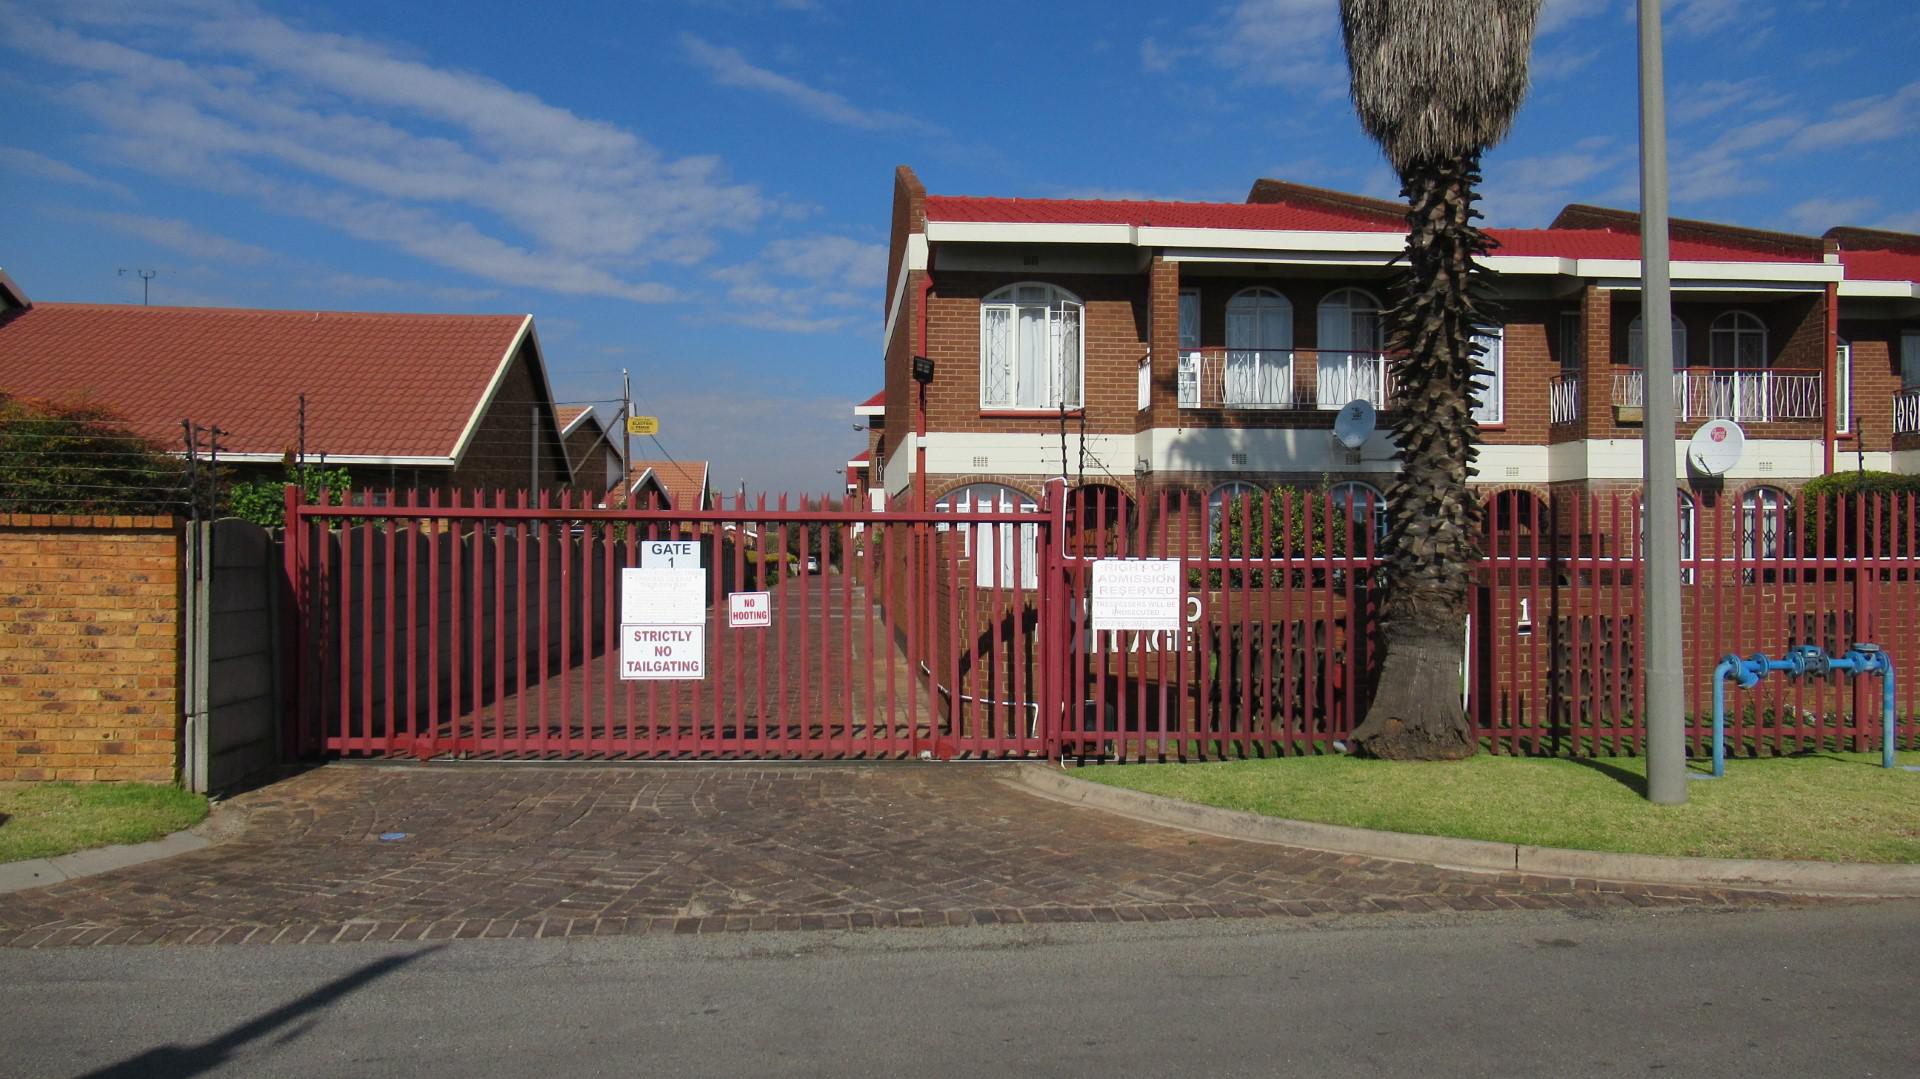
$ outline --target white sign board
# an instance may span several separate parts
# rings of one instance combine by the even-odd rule
[[[641,567],[649,569],[683,569],[700,567],[700,544],[693,540],[646,540],[642,542]]]
[[[623,625],[621,631],[621,677],[628,680],[703,679],[705,675],[704,625]]]
[[[1180,561],[1172,559],[1099,559],[1092,564],[1092,629],[1097,632],[1115,631],[1172,632],[1181,629],[1182,589]]]
[[[729,594],[729,627],[769,627],[771,623],[770,592],[755,592],[738,592]]]
[[[623,568],[621,578],[621,623],[626,624],[704,625],[707,575],[700,568],[680,569],[646,568]]]

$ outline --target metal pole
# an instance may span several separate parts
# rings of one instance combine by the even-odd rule
[[[1647,797],[1656,804],[1684,804],[1687,800],[1683,699],[1684,650],[1681,632],[1676,453],[1668,229],[1668,187],[1661,24],[1659,0],[1638,0],[1640,103],[1642,314],[1645,347],[1643,451],[1644,551],[1643,555],[1645,704],[1643,723],[1646,736]]]
[[[530,406],[531,423],[530,428],[531,435],[530,470],[530,482],[528,490],[531,493],[540,491],[539,474],[540,440],[540,410],[538,405]]]
[[[631,434],[630,421],[633,414],[629,372],[623,368],[623,406],[622,425],[623,435],[622,472],[619,482],[621,492],[620,505],[625,509],[629,504],[629,475],[631,468]]]

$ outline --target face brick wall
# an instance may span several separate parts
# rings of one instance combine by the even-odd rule
[[[8,643],[0,658],[0,780],[96,780],[169,782],[176,778],[180,717],[179,697],[180,531],[171,518],[0,516],[0,615]]]
[[[546,398],[546,391],[534,376],[527,347],[523,345],[504,375],[495,396],[477,426],[466,455],[452,474],[452,485],[458,489],[485,488],[523,489],[533,476],[533,406],[541,406],[540,484],[543,488],[558,489],[568,486],[568,467]]]

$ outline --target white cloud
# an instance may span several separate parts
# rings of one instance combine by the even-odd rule
[[[1228,72],[1240,83],[1316,88],[1331,96],[1346,93],[1347,73],[1340,47],[1338,7],[1334,0],[1240,0],[1184,34],[1180,43],[1165,44],[1151,37],[1143,41],[1141,51],[1142,68],[1153,73],[1170,73],[1194,64]]]
[[[59,8],[53,21],[19,8],[0,11],[0,40],[67,72],[68,81],[52,90],[99,125],[90,144],[126,165],[258,202],[483,279],[523,287],[651,301],[673,298],[676,290],[634,276],[652,263],[698,261],[713,252],[717,231],[747,228],[774,207],[749,186],[731,182],[712,156],[668,157],[630,131],[578,115],[480,75],[432,66],[361,38],[305,30],[241,2],[161,6],[135,16],[88,3]]]
[[[101,192],[126,200],[132,200],[135,194],[124,185],[101,179],[65,162],[26,148],[0,146],[0,168],[29,178],[40,179]]]
[[[1763,78],[1754,77],[1738,81],[1710,80],[1696,84],[1676,86],[1669,97],[1669,113],[1673,122],[1683,124],[1697,122],[1725,112],[1761,112],[1775,110],[1786,104],[1786,98],[1770,89]]]
[[[1676,38],[1703,38],[1739,27],[1747,34],[1764,33],[1768,28],[1765,24],[1774,16],[1770,7],[1747,0],[1665,0],[1662,17],[1663,29]]]
[[[1912,233],[1920,233],[1920,210],[1913,210],[1888,216],[1879,220],[1872,227],[1885,230]]]
[[[1920,80],[1907,84],[1891,94],[1866,97],[1837,104],[1829,110],[1829,118],[1809,124],[1793,137],[1788,148],[1799,151],[1824,150],[1850,145],[1903,138],[1920,126]]]
[[[147,241],[193,258],[244,265],[258,265],[274,258],[274,253],[262,247],[237,241],[204,230],[184,220],[122,213],[63,211],[61,215],[91,222]]]
[[[1511,227],[1536,227],[1546,225],[1562,206],[1580,199],[1580,194],[1634,161],[1634,152],[1603,137],[1584,140],[1566,151],[1501,161],[1497,168],[1489,171],[1485,191],[1486,212],[1489,220]]]
[[[1575,22],[1605,12],[1611,5],[1610,0],[1546,0],[1539,15],[1536,34],[1543,37],[1563,30]]]
[[[877,319],[884,282],[887,253],[886,247],[829,234],[773,240],[751,261],[714,270],[711,276],[727,286],[724,304],[705,317],[715,321],[802,333],[830,332],[848,329]]]
[[[719,85],[763,92],[785,100],[804,113],[835,124],[866,130],[931,130],[928,126],[905,114],[861,107],[852,103],[841,94],[813,87],[792,78],[753,64],[737,49],[713,44],[691,34],[682,34],[680,40],[682,49],[692,61],[705,69]]]
[[[1821,233],[1829,228],[1863,219],[1879,206],[1879,200],[1872,197],[1844,198],[1816,197],[1799,202],[1785,211],[1784,216],[1789,225],[1797,231],[1813,234]]]

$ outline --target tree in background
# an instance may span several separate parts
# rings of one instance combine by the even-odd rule
[[[1486,271],[1475,262],[1492,246],[1475,222],[1481,155],[1506,134],[1528,88],[1528,64],[1541,0],[1340,0],[1352,102],[1367,133],[1378,143],[1398,174],[1409,209],[1405,270],[1396,282],[1387,322],[1387,346],[1395,355],[1398,472],[1386,494],[1394,513],[1382,549],[1385,591],[1382,624],[1385,654],[1373,700],[1353,739],[1361,752],[1390,759],[1458,759],[1476,750],[1472,727],[1459,704],[1463,633],[1473,566],[1481,558],[1482,507],[1467,487],[1480,434],[1473,416],[1474,381],[1481,371],[1472,331],[1484,318],[1476,299]]]
[[[101,406],[25,400],[0,391],[0,511],[15,513],[106,514],[173,514],[186,510],[187,463],[156,441],[130,431],[125,418]]]

